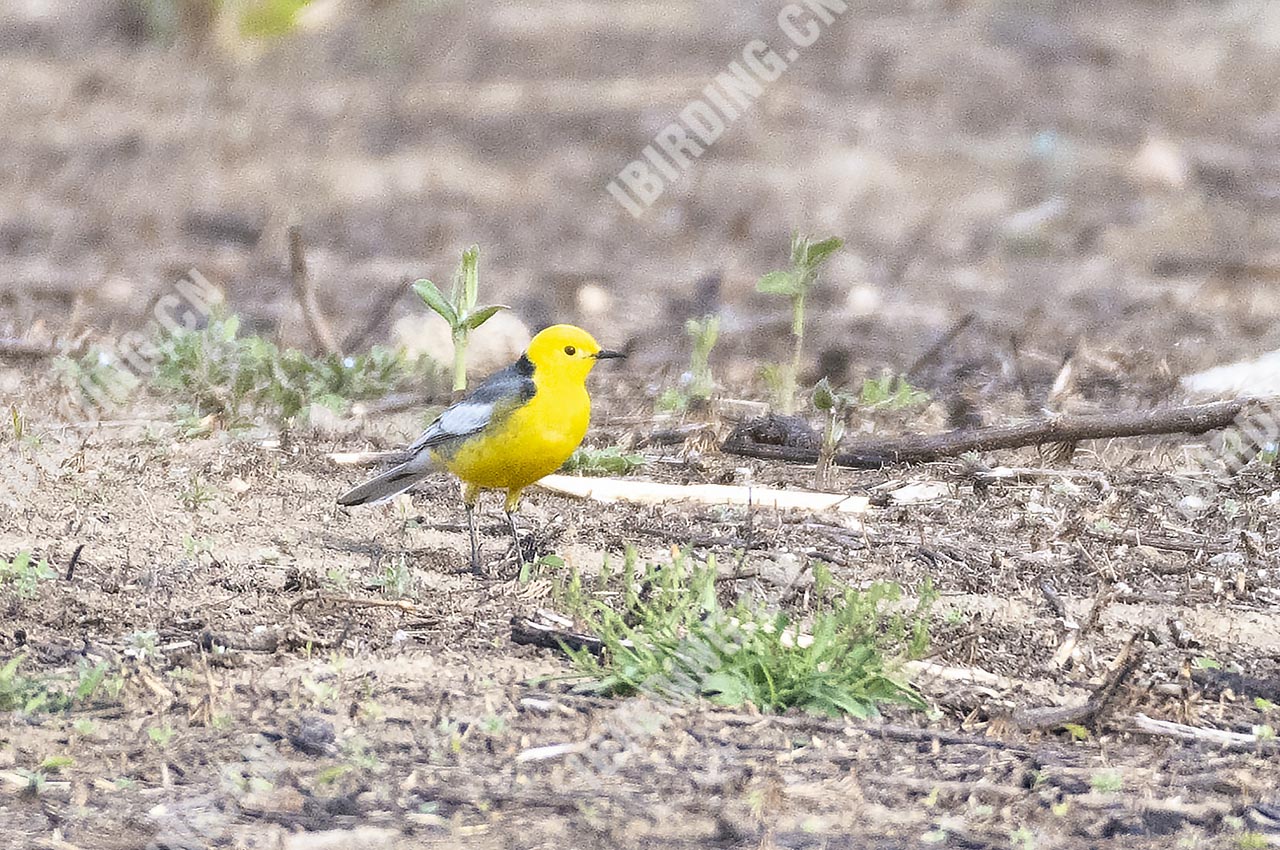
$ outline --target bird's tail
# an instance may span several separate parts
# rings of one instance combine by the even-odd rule
[[[425,466],[416,460],[410,460],[391,469],[374,478],[359,485],[338,498],[338,505],[351,506],[375,504],[387,500],[408,490],[432,471],[429,465]]]

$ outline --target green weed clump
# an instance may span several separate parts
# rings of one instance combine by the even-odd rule
[[[628,551],[624,570],[616,577],[605,571],[590,590],[575,572],[557,590],[562,604],[604,643],[603,653],[567,649],[588,690],[611,695],[645,693],[676,701],[703,698],[729,707],[750,704],[765,712],[782,712],[795,707],[813,713],[865,718],[877,715],[879,706],[890,703],[925,709],[925,700],[894,672],[900,661],[922,654],[928,643],[925,615],[933,593],[925,592],[916,611],[901,615],[884,609],[901,598],[899,586],[880,582],[864,591],[833,588],[828,571],[820,569],[814,595],[822,600],[803,622],[745,600],[727,608],[717,599],[715,559],[699,564],[687,555],[679,555],[669,564],[646,564],[638,573],[635,552]]]
[[[56,579],[58,574],[45,559],[34,560],[30,552],[21,551],[10,560],[0,559],[0,586],[12,586],[19,597],[26,599],[34,598],[37,594],[38,586],[41,582]]]
[[[160,340],[153,383],[162,390],[178,395],[197,415],[212,415],[230,425],[240,424],[248,412],[270,412],[287,421],[314,402],[341,411],[354,399],[382,397],[390,392],[419,382],[432,371],[428,360],[410,361],[391,348],[375,347],[367,353],[349,356],[329,355],[314,357],[295,349],[282,349],[260,336],[241,336],[239,318],[234,316],[214,317],[206,327],[196,330],[180,329]]]
[[[563,471],[587,476],[626,475],[639,469],[645,464],[646,460],[643,454],[624,452],[618,445],[597,449],[582,447],[578,448],[564,464]]]
[[[65,711],[74,707],[90,704],[102,695],[112,699],[118,697],[124,682],[122,675],[108,676],[109,669],[106,663],[95,665],[82,661],[73,681],[64,677],[26,675],[20,669],[27,656],[19,654],[0,666],[0,712],[16,711],[25,716],[33,716],[42,712],[48,713]]]
[[[52,363],[57,387],[66,398],[99,400],[103,403],[111,405],[121,405],[128,401],[143,383],[126,364],[109,352],[96,347],[91,347],[78,357],[58,356]]]

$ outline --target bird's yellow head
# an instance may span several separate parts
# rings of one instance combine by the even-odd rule
[[[603,349],[587,331],[572,325],[562,324],[548,327],[536,334],[530,342],[526,355],[535,367],[535,374],[583,383],[598,360],[623,357],[620,352]]]

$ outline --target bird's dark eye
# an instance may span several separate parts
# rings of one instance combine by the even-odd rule
[[[572,356],[576,355],[576,348],[571,345],[564,347],[564,351],[567,355]]]

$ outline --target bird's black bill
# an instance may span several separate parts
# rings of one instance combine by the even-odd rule
[[[598,360],[605,359],[621,359],[626,357],[625,353],[618,351],[605,349],[597,352],[593,357]]]

